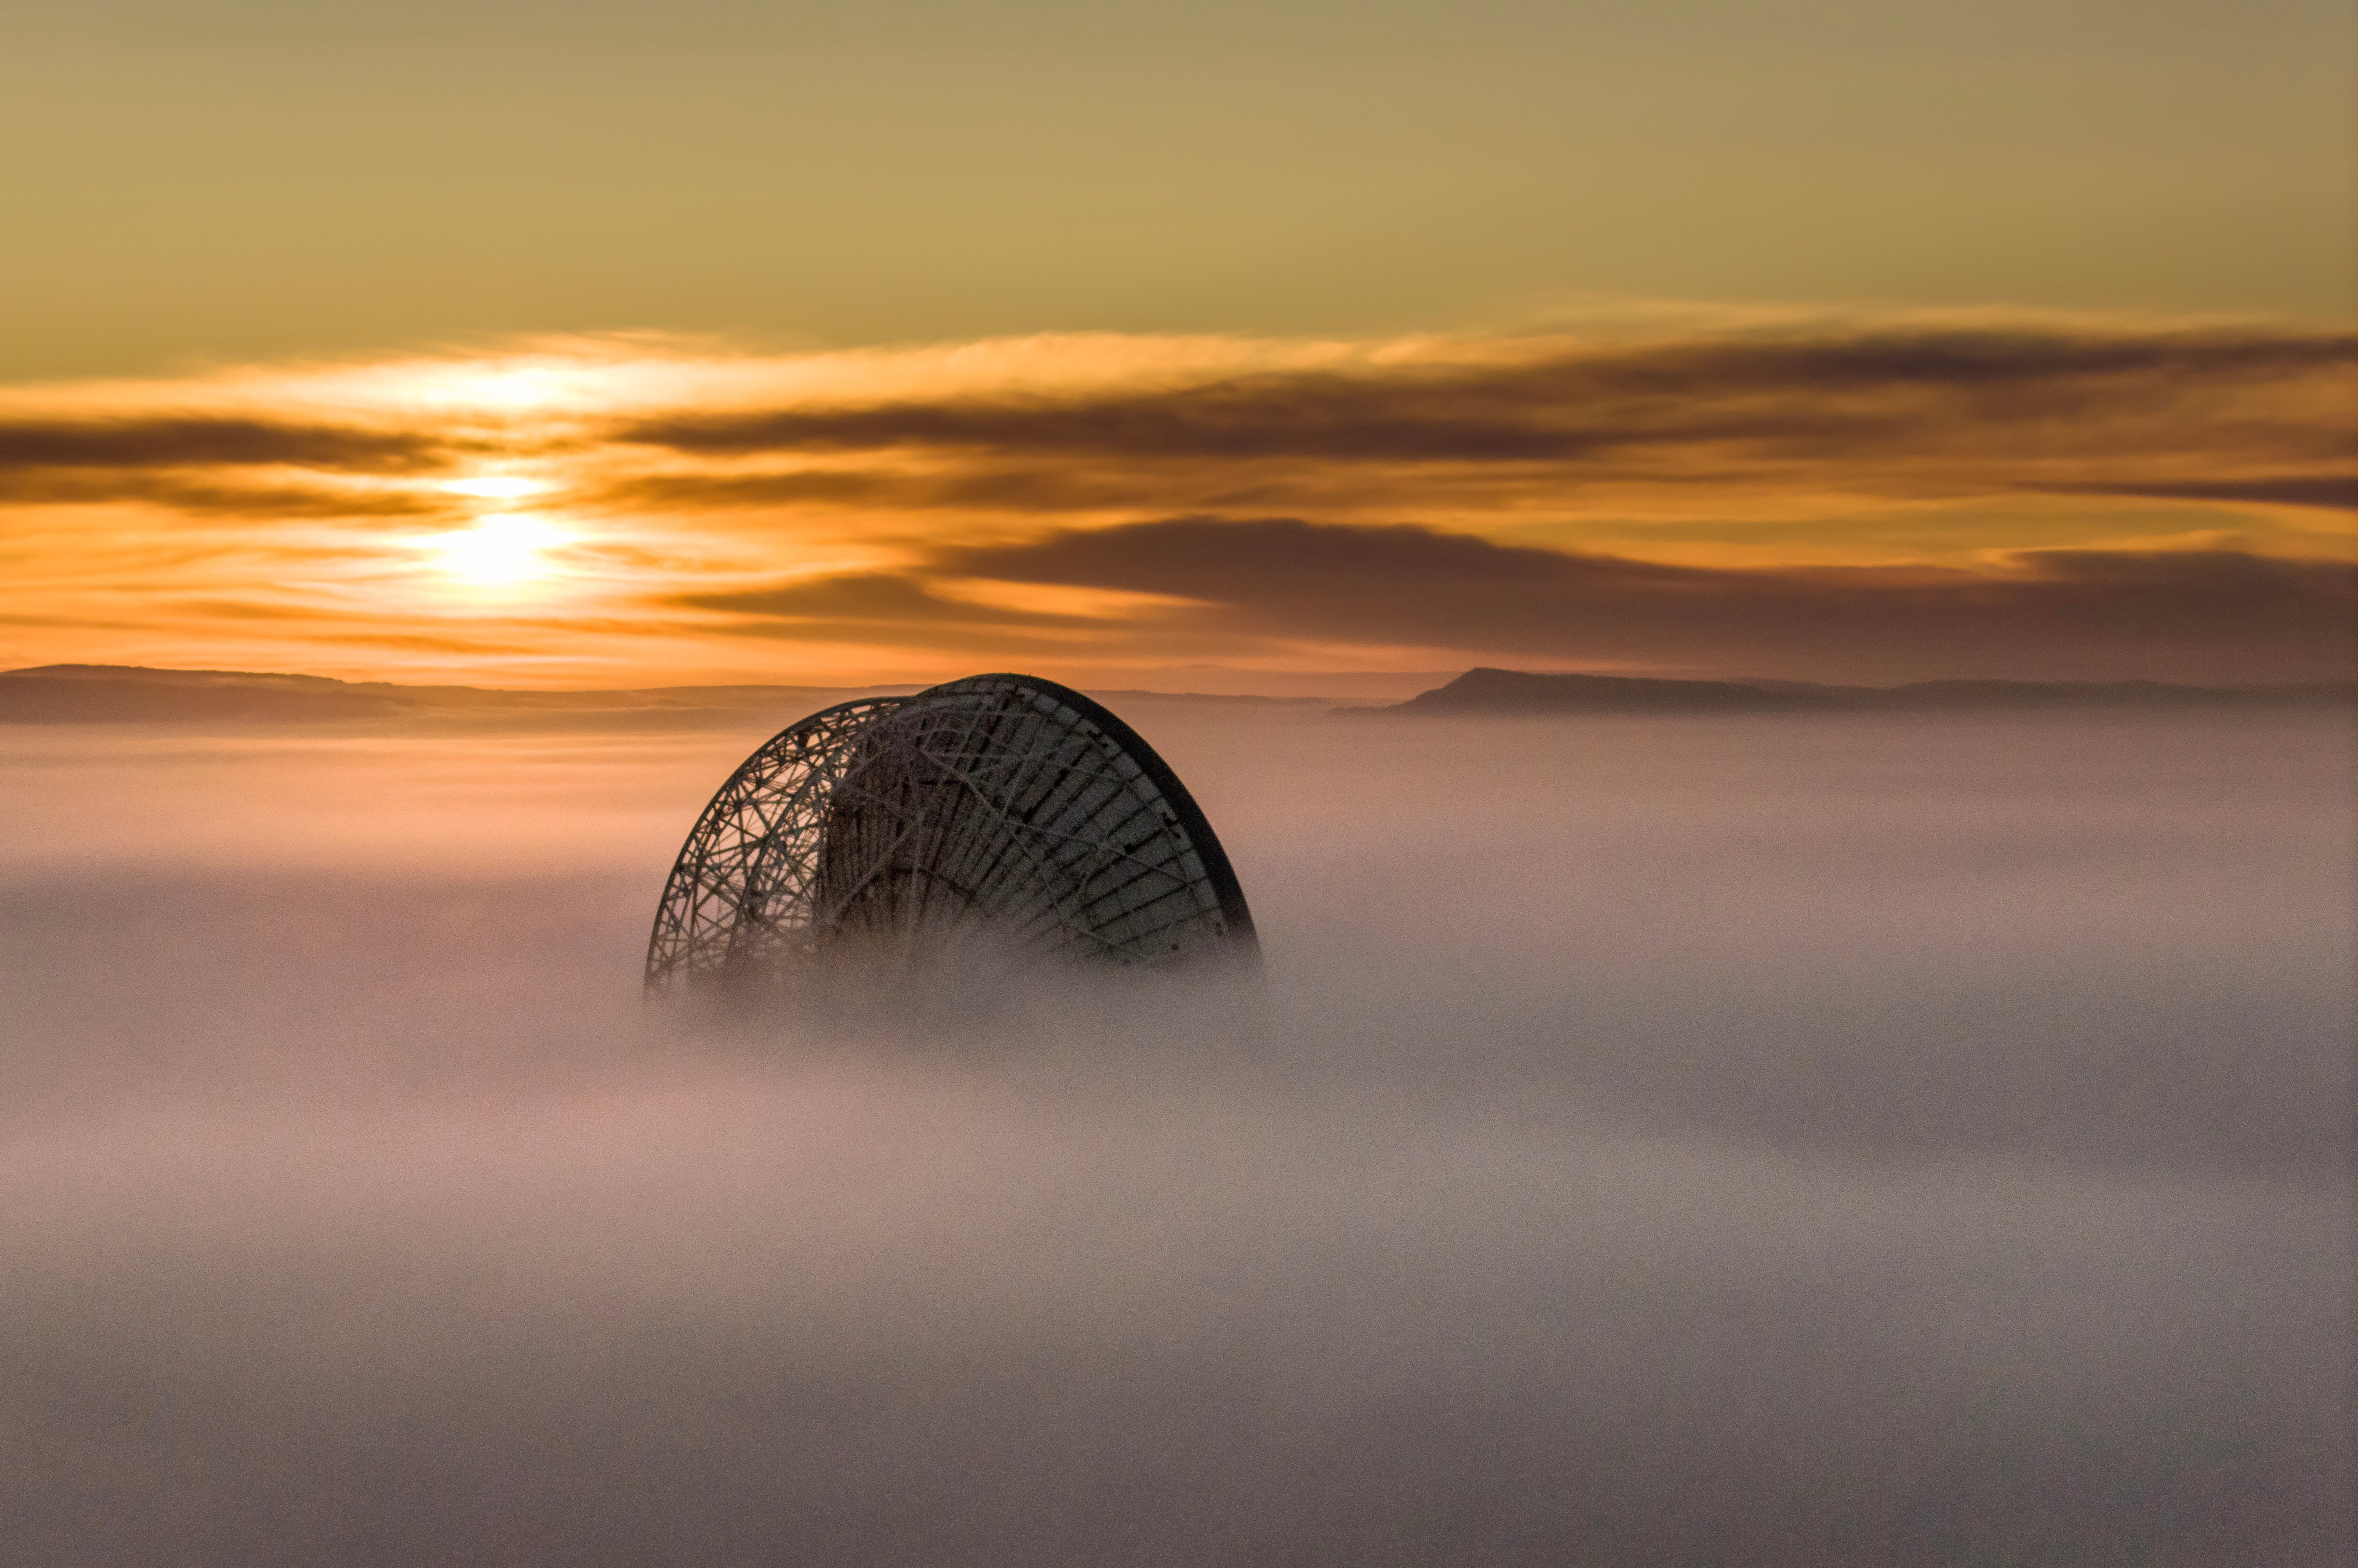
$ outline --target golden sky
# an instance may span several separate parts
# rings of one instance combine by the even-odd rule
[[[387,360],[20,388],[0,398],[0,496],[9,506],[1,631],[12,663],[123,662],[534,685],[921,679],[989,664],[1101,682],[1203,664],[1245,669],[1436,669],[1474,663],[1866,678],[1994,675],[2252,679],[2332,675],[2349,654],[2358,332],[2267,325],[1954,316],[1856,322],[1758,319],[1621,333],[1322,341],[1085,335],[804,355],[741,355],[644,340],[564,341],[491,357]]]
[[[1006,665],[1073,679],[1161,685],[1184,671],[1445,669],[1474,663],[1865,679],[1975,675],[2282,678],[2337,673],[2350,661],[2358,16],[2324,0],[1792,0],[1079,5],[478,3],[330,7],[287,0],[24,0],[0,56],[10,243],[0,250],[0,663],[114,662],[528,685],[924,679]]]

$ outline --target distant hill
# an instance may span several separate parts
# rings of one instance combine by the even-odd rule
[[[409,725],[502,730],[689,730],[785,721],[855,697],[914,692],[911,685],[847,687],[742,685],[558,691],[359,682],[283,673],[162,669],[114,665],[55,665],[0,673],[0,724],[135,723],[238,728],[313,725]],[[1476,668],[1398,705],[1343,707],[1336,711],[1379,714],[1466,714],[1760,713],[2313,708],[2358,704],[2358,682],[2213,687],[2141,682],[2099,683],[1938,681],[1886,688],[1768,680],[1678,680]],[[1115,704],[1206,704],[1234,708],[1305,705],[1331,699],[1124,691],[1098,693]]]
[[[59,665],[0,673],[0,723],[81,723],[102,722],[264,725],[402,721],[558,728],[692,728],[751,715],[799,714],[857,696],[918,689],[908,686],[848,688],[780,686],[717,686],[586,691],[532,691],[452,686],[411,686],[276,673],[154,669],[135,666]]]
[[[553,730],[687,730],[769,722],[779,726],[823,707],[860,697],[914,692],[914,684],[847,687],[745,685],[555,691],[359,682],[284,673],[160,669],[120,665],[52,665],[0,673],[0,724],[137,723],[220,727],[360,724]],[[1102,692],[1109,700],[1124,705],[1315,706],[1336,698],[1132,691]]]
[[[2104,683],[1942,680],[1888,687],[1832,686],[1774,680],[1696,680],[1522,672],[1480,666],[1401,704],[1350,711],[1386,714],[1592,714],[2011,711],[2075,709],[2154,710],[2312,708],[2358,704],[2358,681],[2212,687],[2136,681]]]

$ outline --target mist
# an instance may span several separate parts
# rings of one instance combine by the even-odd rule
[[[1266,979],[977,984],[719,1022],[644,1008],[637,972],[661,881],[697,810],[761,735],[0,727],[0,1560],[28,1564],[2077,1563],[2322,1565],[2349,1560],[2353,1291],[2353,736],[2346,715],[1415,719],[1123,696],[1114,705],[1179,771],[1224,838],[1262,933]]]

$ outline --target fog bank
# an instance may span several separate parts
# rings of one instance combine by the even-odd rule
[[[0,1558],[29,1563],[2331,1563],[2349,1555],[2351,733],[2346,719],[1881,718],[1351,722],[1310,711],[1134,699],[1118,706],[1187,780],[1228,843],[1264,935],[1271,977],[1260,995],[1153,984],[901,1000],[864,1019],[825,1009],[718,1033],[641,1010],[635,968],[664,870],[703,798],[760,735],[205,738],[123,729],[0,735],[14,808],[0,827],[0,1024],[12,1087],[0,1097]]]

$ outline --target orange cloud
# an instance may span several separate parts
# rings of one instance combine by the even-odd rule
[[[2347,579],[2358,478],[2345,416],[2358,385],[2358,332],[2278,327],[1978,319],[1792,324],[1660,339],[1434,338],[1345,344],[1088,336],[807,356],[740,355],[625,340],[536,345],[511,356],[233,373],[175,382],[0,389],[0,504],[8,508],[0,635],[16,664],[81,659],[523,681],[923,678],[982,656],[1104,672],[1179,660],[1297,667],[1499,660],[1724,668],[1844,679],[1868,675],[2311,674],[2347,656]],[[531,549],[497,532],[527,505]]]
[[[2232,551],[2051,551],[2023,554],[1993,571],[1936,567],[1757,569],[1702,568],[1509,546],[1414,527],[1191,518],[1055,533],[1022,545],[946,548],[924,568],[804,579],[773,589],[687,596],[693,607],[730,612],[732,632],[771,639],[866,640],[933,647],[991,647],[1041,656],[1117,658],[1143,643],[1174,659],[1224,649],[1266,658],[1312,646],[1387,649],[1412,662],[1499,658],[1529,664],[1764,673],[1802,678],[1900,682],[1971,671],[1988,676],[2237,682],[2333,678],[2358,665],[2358,567],[2333,561],[2272,559]],[[1152,609],[1114,626],[1074,613],[1015,613],[941,591],[940,584],[973,579],[1158,596]]]

